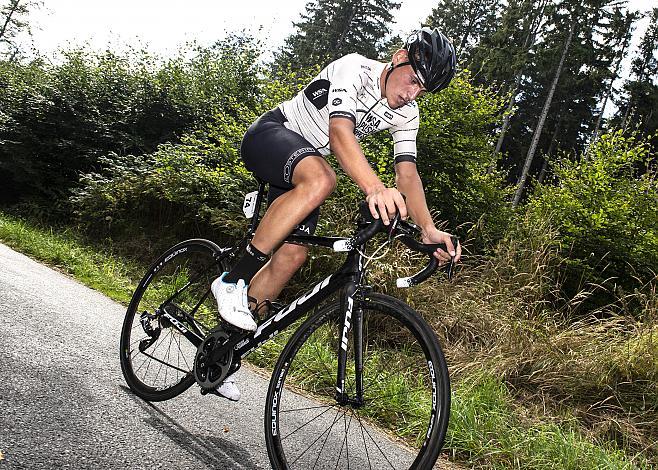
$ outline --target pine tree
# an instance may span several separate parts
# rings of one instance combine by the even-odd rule
[[[497,20],[501,10],[501,0],[439,0],[438,4],[432,11],[426,22],[428,26],[437,28],[444,34],[451,39],[455,46],[458,59],[464,68],[470,61],[470,53],[472,48],[481,42],[482,38],[489,36],[495,31]]]
[[[590,146],[595,143],[598,138],[604,112],[608,101],[612,95],[614,82],[619,77],[619,73],[622,61],[626,55],[627,48],[630,44],[634,24],[640,16],[638,12],[624,12],[622,7],[616,7],[612,16],[610,29],[604,40],[611,55],[611,62],[614,62],[614,67],[609,78],[609,84],[605,92],[603,100],[596,122]]]
[[[609,0],[553,0],[547,6],[547,18],[545,26],[540,31],[535,46],[529,51],[527,64],[519,88],[516,112],[512,119],[502,150],[506,155],[505,165],[511,167],[510,181],[519,183],[541,170],[542,162],[534,158],[536,154],[550,156],[549,152],[559,148],[574,155],[580,155],[593,132],[600,105],[608,88],[615,63],[615,52],[605,40],[614,28],[612,20],[615,10],[624,5],[625,1]],[[574,18],[575,18],[573,37],[548,108],[546,106],[561,56]],[[559,128],[556,142],[551,146],[554,129]],[[544,109],[548,109],[543,126],[539,126]],[[521,169],[530,164],[527,174]],[[534,151],[529,151],[534,142]],[[521,161],[520,156],[527,157]]]
[[[494,153],[499,154],[508,128],[528,59],[528,55],[544,22],[546,6],[549,0],[510,0],[503,12],[500,25],[496,31],[489,36],[483,38],[482,42],[475,48],[472,55],[471,64],[475,79],[478,83],[498,86],[502,91],[509,94],[508,108],[503,115],[503,121]]]
[[[650,21],[649,26],[644,35],[640,44],[638,52],[632,63],[631,74],[632,78],[625,83],[624,88],[626,95],[626,103],[621,103],[620,110],[622,115],[621,128],[626,129],[632,121],[636,121],[637,126],[642,133],[646,135],[654,133],[658,128],[658,87],[655,81],[658,76],[658,6],[649,13]]]
[[[513,206],[517,205],[521,199],[527,178],[544,125],[557,85],[559,79],[562,72],[565,60],[571,44],[577,18],[574,17],[570,26],[569,33],[565,42],[561,57],[556,69],[554,77],[543,107],[538,123],[533,133],[533,137],[529,148],[513,201]]]
[[[283,47],[275,55],[275,68],[284,67],[288,64],[295,69],[317,65],[324,66],[329,62],[349,53],[355,52],[374,59],[379,58],[390,49],[390,38],[391,30],[389,26],[393,19],[393,13],[401,5],[391,0],[315,0],[306,4],[306,10],[300,22],[294,24],[296,31],[286,39]]]

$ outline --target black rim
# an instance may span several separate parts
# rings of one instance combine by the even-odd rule
[[[443,439],[445,423],[443,417],[445,405],[445,387],[441,386],[440,360],[430,353],[421,332],[404,316],[377,302],[366,304],[364,311],[364,404],[340,405],[332,398],[335,393],[336,355],[334,346],[323,345],[325,335],[338,338],[340,323],[338,312],[319,315],[287,355],[275,381],[274,393],[268,404],[269,435],[274,445],[281,468],[365,468],[382,469],[415,468],[431,453],[435,459]],[[346,391],[354,396],[353,356],[349,353]],[[301,393],[314,399],[307,400],[292,392],[301,390],[311,390]],[[393,434],[402,435],[403,439],[391,439]]]
[[[160,314],[164,311],[185,322],[187,326],[205,333],[217,325],[216,308],[213,296],[209,293],[210,282],[222,272],[211,248],[196,243],[183,243],[169,250],[153,265],[136,291],[127,313],[122,339],[122,360],[128,384],[145,393],[157,395],[187,389],[193,382],[192,370],[196,348],[172,326],[168,320]]]

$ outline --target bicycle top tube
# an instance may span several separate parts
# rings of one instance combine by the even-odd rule
[[[362,248],[366,242],[380,232],[388,233],[390,243],[396,237],[414,251],[427,254],[430,259],[428,264],[417,273],[412,276],[397,279],[396,285],[401,288],[414,286],[429,278],[439,267],[438,261],[433,254],[438,249],[447,250],[446,244],[426,244],[419,242],[415,239],[420,233],[420,229],[414,224],[401,220],[399,210],[389,225],[384,225],[380,217],[374,220],[364,200],[359,205],[360,218],[357,222],[357,232],[351,237],[321,236],[291,234],[283,241],[298,244],[331,248],[335,251],[353,252]],[[260,211],[268,183],[260,179],[254,175],[259,184],[251,223],[246,236],[247,239],[252,238],[260,220]],[[453,276],[454,258],[445,267],[449,279]],[[457,239],[453,237],[453,244],[456,245]]]

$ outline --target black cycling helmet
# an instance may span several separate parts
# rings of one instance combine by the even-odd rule
[[[430,92],[437,92],[448,86],[455,74],[456,64],[456,56],[454,48],[450,41],[436,28],[423,27],[410,35],[405,44],[405,48],[408,52],[409,62],[424,87]]]

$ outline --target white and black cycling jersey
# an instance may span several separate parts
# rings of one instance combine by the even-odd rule
[[[301,135],[324,155],[331,153],[329,142],[329,119],[337,115],[351,119],[355,125],[355,135],[358,141],[366,136],[382,130],[388,129],[393,137],[395,162],[416,160],[416,137],[419,125],[418,105],[413,101],[397,109],[392,109],[385,98],[381,98],[380,77],[387,64],[366,58],[353,52],[329,64],[302,90],[290,100],[283,102],[279,107],[287,120],[284,124],[287,128]]]

